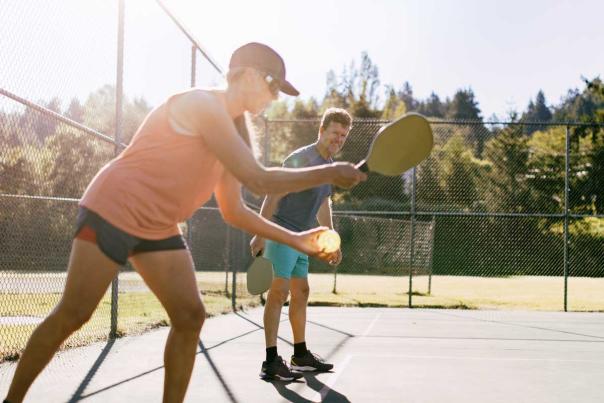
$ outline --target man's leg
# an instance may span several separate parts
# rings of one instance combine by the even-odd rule
[[[292,328],[294,339],[294,344],[304,343],[306,340],[305,336],[306,312],[309,295],[309,286],[307,278],[297,277],[292,277],[290,281],[291,298],[289,306],[289,318]]]
[[[315,354],[313,354],[307,349],[305,333],[306,321],[306,315],[310,289],[308,281],[308,257],[301,254],[298,258],[296,266],[292,274],[290,285],[291,296],[289,310],[289,317],[294,337],[294,354],[291,359],[291,363],[292,369],[299,371],[313,371],[324,372],[332,369],[333,365],[327,363]]]
[[[297,256],[295,251],[287,246],[270,241],[266,241],[265,251],[264,256],[272,262],[275,274],[275,276],[268,293],[263,316],[266,347],[266,359],[262,364],[260,376],[267,379],[294,380],[303,376],[298,373],[291,372],[285,363],[277,353],[277,339],[282,307],[288,298],[291,272],[294,268]]]
[[[287,300],[289,292],[289,279],[280,277],[276,277],[273,281],[271,287],[268,292],[266,303],[264,309],[264,325],[266,348],[276,347],[277,343],[277,337],[282,307]]]

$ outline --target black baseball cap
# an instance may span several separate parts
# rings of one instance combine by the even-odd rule
[[[286,94],[294,96],[298,96],[299,92],[294,86],[285,79],[286,71],[284,61],[278,53],[268,46],[260,43],[252,42],[240,47],[234,51],[230,59],[229,68],[240,67],[251,67],[268,74],[279,83],[280,91]]]

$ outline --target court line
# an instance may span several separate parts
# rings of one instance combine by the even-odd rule
[[[372,321],[366,329],[362,335],[362,337],[363,337],[367,336],[374,326],[377,321],[378,321],[382,314],[382,312],[378,312]]]
[[[549,358],[496,357],[468,356],[449,356],[417,355],[404,355],[390,354],[386,355],[370,354],[348,354],[340,364],[336,366],[336,370],[328,380],[324,384],[323,388],[312,396],[311,400],[319,399],[319,401],[323,401],[332,389],[340,375],[341,375],[349,364],[353,357],[366,358],[398,358],[454,360],[459,360],[463,359],[468,360],[485,361],[489,360],[502,361],[535,361],[558,362],[602,363],[602,360],[563,359]]]
[[[349,357],[378,358],[408,358],[431,359],[456,360],[461,360],[465,359],[472,360],[478,360],[513,361],[540,361],[563,362],[579,362],[600,363],[604,360],[572,359],[546,358],[533,358],[511,357],[496,357],[474,356],[467,356],[463,355],[457,356],[433,355],[412,355],[382,354],[383,355],[375,354],[354,354]]]
[[[322,388],[312,396],[311,400],[320,399],[319,401],[323,401],[331,390],[334,385],[339,377],[344,371],[350,362],[353,356],[352,354],[348,354],[339,364],[335,366],[336,370],[329,378],[324,384]],[[368,335],[382,315],[382,312],[378,312],[360,337],[364,337]]]
[[[333,373],[329,379],[325,382],[323,387],[317,392],[312,396],[311,400],[315,401],[315,399],[319,399],[319,401],[323,401],[327,395],[332,389],[338,378],[344,371],[350,362],[353,356],[354,355],[350,354],[345,357],[343,361],[339,363],[336,367],[336,372]]]
[[[431,313],[439,315],[443,315],[466,319],[470,319],[476,321],[511,326],[540,330],[565,334],[590,338],[594,338],[604,340],[604,337],[600,336],[579,333],[558,329],[554,329],[537,326],[532,326],[524,324],[512,322],[509,322],[491,319],[487,319],[479,318],[475,317],[470,314],[466,315],[462,315],[456,314],[449,312],[437,312],[433,310],[430,310]]]

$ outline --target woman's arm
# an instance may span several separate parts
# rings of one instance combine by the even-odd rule
[[[172,117],[180,123],[185,121],[196,122],[195,127],[191,127],[195,134],[201,136],[208,147],[216,156],[227,170],[231,172],[240,182],[254,193],[259,194],[273,194],[295,192],[310,188],[327,183],[334,184],[340,187],[349,188],[366,179],[366,175],[355,168],[351,163],[337,163],[315,167],[298,169],[278,168],[265,168],[257,162],[249,148],[238,134],[232,119],[228,114],[216,95],[200,90],[193,90],[180,95],[174,100],[170,112]]]
[[[319,258],[324,260],[328,260],[328,255],[322,252],[317,242],[318,234],[327,228],[321,227],[300,233],[290,231],[268,220],[254,212],[245,205],[241,197],[241,185],[229,172],[225,170],[214,191],[223,219],[229,224],[250,233],[256,234],[261,237],[270,239],[280,243],[286,244],[302,252]]]

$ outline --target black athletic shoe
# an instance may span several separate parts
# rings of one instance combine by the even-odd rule
[[[299,379],[303,376],[301,373],[291,370],[280,356],[277,356],[276,359],[270,362],[263,361],[260,376],[263,379],[268,380],[272,380],[291,381]]]
[[[305,355],[302,357],[291,356],[291,367],[293,370],[305,372],[313,371],[320,372],[325,372],[329,371],[334,368],[333,364],[326,363],[324,359],[323,359],[317,355],[307,351]]]

